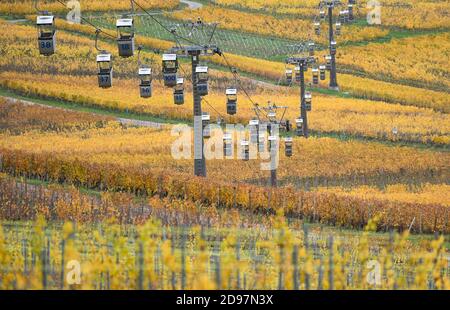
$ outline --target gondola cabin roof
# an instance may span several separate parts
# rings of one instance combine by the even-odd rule
[[[223,137],[223,140],[228,140],[226,141],[231,140],[232,140],[232,135],[229,133],[225,133]]]
[[[283,141],[288,142],[293,142],[293,138],[291,137],[287,137],[283,139],[285,140]]]
[[[39,25],[53,25],[54,21],[54,16],[46,15],[48,16],[37,16],[36,24]]]
[[[270,141],[277,141],[277,136],[269,136],[268,139]]]
[[[297,123],[303,123],[303,119],[301,118],[299,118],[294,121]]]
[[[206,66],[197,66],[196,69],[196,73],[208,73],[208,67]]]
[[[111,60],[111,54],[101,54],[97,55],[97,62],[110,62]]]
[[[270,118],[272,118],[276,117],[276,113],[274,112],[269,112],[267,116]]]
[[[208,114],[203,114],[202,116],[202,120],[205,121],[209,121],[210,119],[210,115]]]
[[[175,61],[177,59],[177,55],[175,54],[163,54],[162,58],[164,62],[165,61]]]
[[[179,85],[184,84],[184,78],[177,78],[177,84]]]
[[[233,88],[228,88],[230,89],[226,89],[226,95],[236,95],[237,93],[237,89]]]
[[[259,120],[250,120],[249,123],[249,125],[253,126],[258,125],[259,125]]]
[[[123,19],[118,19],[116,23],[116,27],[132,27],[134,23],[133,19],[131,18],[127,18]]]
[[[139,75],[143,76],[146,75],[151,75],[152,73],[152,69],[150,68],[139,68]]]
[[[249,146],[249,141],[245,140],[241,141],[241,146]]]

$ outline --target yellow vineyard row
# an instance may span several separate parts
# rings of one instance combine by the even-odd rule
[[[414,142],[441,145],[446,145],[450,144],[448,114],[443,114],[424,109],[364,100],[337,98],[325,96],[314,96],[313,109],[309,114],[309,121],[311,130],[322,133],[339,134],[362,137],[368,137],[383,140]],[[60,75],[35,75],[24,73],[2,72],[0,76],[0,85],[26,95],[45,97],[74,103],[84,106],[146,114],[167,119],[188,120],[192,118],[192,96],[189,91],[185,96],[185,104],[181,106],[173,104],[173,95],[171,91],[165,88],[158,82],[154,82],[154,93],[152,98],[148,99],[139,98],[138,80],[124,79],[117,79],[112,89],[105,90],[97,87],[95,76],[87,77]],[[226,111],[226,100],[224,94],[214,92],[204,100],[204,110],[209,112],[212,116],[213,121],[220,116],[228,123],[247,123],[254,115],[252,102],[239,91],[238,113],[234,116],[227,116]],[[270,92],[251,96],[253,100],[263,105],[268,101],[289,107],[284,117],[292,122],[299,116],[299,103],[298,96],[292,93],[285,93]],[[91,90],[87,94],[86,89]]]
[[[22,227],[7,223],[0,227],[0,263],[1,289],[127,289],[192,289],[196,290],[215,289],[306,289],[429,289],[446,289],[450,288],[444,237],[431,241],[424,241],[420,247],[409,241],[407,233],[393,236],[393,240],[381,245],[369,233],[375,221],[370,221],[365,232],[359,237],[333,238],[314,232],[301,234],[290,228],[282,218],[278,219],[277,227],[268,231],[263,227],[255,227],[242,230],[233,230],[216,227],[205,229],[197,226],[184,228],[168,227],[156,221],[149,221],[143,225],[128,228],[115,224],[75,225],[68,220],[60,227],[46,223],[42,216],[33,221],[25,223]],[[81,273],[68,283],[63,279],[67,272],[62,262],[74,262]],[[384,275],[377,284],[367,281],[373,259],[378,263],[380,273]],[[379,251],[370,251],[375,246]]]
[[[427,184],[417,187],[404,184],[395,184],[391,185],[388,185],[383,191],[375,187],[364,186],[353,188],[334,187],[324,188],[318,188],[318,192],[326,192],[346,196],[356,196],[367,199],[389,200],[392,201],[418,203],[433,203],[440,204],[450,207],[450,198],[448,194],[450,189],[450,186],[446,184]]]
[[[188,9],[179,12],[171,13],[167,13],[167,16],[182,20],[196,20],[199,16],[205,22],[210,22],[221,21],[219,27],[226,29],[246,32],[269,36],[275,36],[295,40],[313,40],[324,44],[327,37],[323,36],[318,37],[313,35],[314,31],[313,20],[306,20],[290,18],[279,18],[261,14],[251,13],[211,6],[206,6],[201,9],[193,11]],[[341,42],[354,41],[366,41],[385,36],[388,34],[388,30],[374,27],[367,27],[345,26],[339,39]]]
[[[419,29],[450,28],[450,23],[448,19],[449,8],[447,1],[443,0],[432,1],[424,0],[379,0],[382,26],[400,27],[408,29]],[[310,17],[317,16],[319,12],[317,5],[318,1],[314,0],[299,1],[257,0],[218,0],[214,2],[221,6],[227,7],[249,9],[264,11],[272,15],[277,14],[287,14],[295,16]],[[366,19],[369,13],[376,13],[373,6],[369,5],[369,0],[360,0],[354,7],[354,13],[357,18],[362,19]]]
[[[82,0],[80,3],[81,12],[86,11],[109,11],[114,10],[118,11],[123,10],[130,10],[130,0]],[[8,14],[17,15],[33,14],[35,11],[34,4],[34,0],[8,0],[0,2],[0,13],[4,13]],[[167,0],[163,1],[153,0],[140,1],[140,5],[147,9],[172,9],[179,5],[179,0]],[[67,13],[69,9],[69,6],[65,6],[55,0],[48,0],[44,1],[39,1],[39,9],[49,11],[55,13]],[[72,1],[60,1],[69,4]],[[71,5],[70,8],[74,8]]]
[[[444,33],[435,35],[424,35],[400,39],[394,39],[387,43],[371,43],[365,46],[345,47],[339,50],[338,55],[339,63],[349,67],[353,70],[364,72],[367,74],[390,78],[395,80],[408,81],[422,85],[435,86],[442,88],[444,91],[448,91],[450,84],[450,66],[448,62],[448,52],[450,49],[450,33]],[[383,49],[383,53],[379,52]],[[450,101],[450,94],[448,98]]]
[[[117,166],[139,168],[144,167],[185,173],[190,176],[192,162],[189,155],[193,151],[186,148],[187,158],[175,159],[181,149],[175,148],[174,143],[180,137],[176,134],[171,135],[171,128],[163,129],[137,128],[123,128],[114,122],[110,122],[102,128],[69,132],[63,135],[53,131],[45,132],[31,130],[20,135],[12,135],[7,132],[1,133],[0,147],[4,149],[31,153],[45,156],[49,155],[67,160],[98,164],[113,163]],[[311,178],[323,183],[333,178],[360,182],[359,176],[365,176],[365,181],[370,183],[372,177],[391,175],[394,179],[411,176],[411,183],[417,176],[417,181],[434,175],[445,177],[448,173],[449,152],[438,152],[405,147],[386,146],[382,144],[351,141],[344,142],[329,138],[295,138],[292,158],[281,157],[278,173],[279,179],[289,183],[306,182],[306,179]],[[223,181],[250,182],[267,179],[268,171],[262,170],[260,164],[266,160],[261,159],[244,162],[238,158],[238,148],[234,150],[234,159],[223,160],[223,149],[222,134],[213,130],[212,135],[207,144],[213,158],[207,161],[208,171],[211,179]],[[58,110],[46,109],[48,114],[58,119]],[[238,135],[233,138],[237,145]],[[17,126],[12,126],[11,131]],[[284,147],[280,148],[283,153]]]

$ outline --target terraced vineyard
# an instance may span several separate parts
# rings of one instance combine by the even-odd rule
[[[298,79],[289,80],[287,73],[296,66],[284,63],[287,57],[310,57],[307,42],[316,42],[315,69],[322,65],[328,52],[327,27],[323,21],[320,36],[313,33],[319,1],[202,0],[199,9],[180,1],[82,1],[82,24],[66,22],[66,1],[39,1],[39,5],[56,15],[56,52],[46,58],[38,48],[33,1],[9,1],[0,3],[0,227],[0,289],[148,289],[152,290],[235,289],[253,290],[344,289],[449,289],[450,127],[450,87],[448,3],[443,1],[382,0],[382,24],[368,24],[366,0],[354,5],[354,22],[342,24],[342,35],[337,37],[336,65],[339,91],[329,87],[330,70],[314,84],[310,68],[305,73],[305,90],[313,95],[311,112],[301,100]],[[200,64],[209,66],[208,94],[197,98],[190,57],[178,57],[177,77],[184,77],[183,104],[174,104],[177,91],[167,86],[167,52],[171,47],[199,43],[209,56],[200,55]],[[116,20],[130,13],[130,3],[134,3],[135,42],[142,50],[138,57],[120,57],[116,40]],[[198,101],[203,105],[201,111],[210,114],[210,136],[203,131],[207,176],[193,175],[194,137],[198,132],[191,120],[198,115]],[[101,89],[97,54],[112,52],[113,87]],[[152,68],[151,97],[143,98],[138,72],[144,63]],[[280,133],[259,127],[257,137],[246,125],[258,118],[261,124],[281,125]],[[67,262],[79,263],[82,273],[75,282],[67,280]],[[237,89],[237,113],[230,113],[230,89]],[[307,113],[308,137],[295,122]],[[250,160],[244,160],[248,140]],[[231,141],[231,154],[227,154],[226,141]],[[371,279],[376,264],[379,275]],[[266,108],[277,113],[265,116]],[[210,23],[221,22],[215,30]],[[195,72],[197,84],[202,74]],[[273,169],[274,150],[277,166]]]

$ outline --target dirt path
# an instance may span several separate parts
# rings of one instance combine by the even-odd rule
[[[23,23],[29,21],[26,19],[18,19],[14,20],[5,20],[9,23],[14,24],[19,23]]]
[[[184,0],[180,0],[181,3],[187,4],[190,9],[193,10],[199,9],[203,7],[203,4],[201,3],[196,2],[192,1]]]

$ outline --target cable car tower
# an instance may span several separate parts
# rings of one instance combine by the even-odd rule
[[[209,121],[208,116],[202,112],[202,97],[208,95],[208,67],[200,64],[200,58],[208,56],[222,55],[222,53],[217,45],[211,43],[216,28],[219,23],[204,23],[199,19],[195,22],[174,25],[170,31],[174,36],[177,45],[169,49],[163,56],[163,72],[165,81],[180,81],[176,74],[176,70],[172,68],[178,68],[178,62],[177,58],[190,58],[192,67],[193,103],[194,125],[194,174],[197,176],[206,177],[206,162],[204,152],[204,139],[209,136],[203,132],[208,129],[204,125],[204,121]],[[201,34],[209,30],[211,26],[212,28],[208,41],[199,43],[197,34]],[[186,30],[189,32],[186,37],[179,34]],[[169,82],[165,84],[170,87],[178,85]],[[189,44],[182,44],[183,40]]]
[[[346,11],[344,8],[344,3],[339,0],[323,0],[319,2],[319,17],[316,16],[314,22],[315,33],[318,37],[321,33],[320,26],[320,21],[324,21],[328,18],[328,44],[330,55],[326,56],[327,65],[325,68],[330,70],[330,77],[329,88],[338,92],[339,88],[337,80],[336,63],[336,54],[337,44],[335,40],[335,35],[340,35],[342,24],[350,22],[354,20],[353,11],[353,6],[357,2],[353,0],[349,0]],[[339,13],[339,18],[333,18],[333,10],[338,7],[341,9]],[[325,72],[323,69],[322,75],[323,77]],[[336,21],[334,25],[334,20]]]
[[[270,169],[271,173],[270,182],[272,187],[277,187],[277,167],[279,156],[279,137],[278,130],[280,129],[286,132],[290,132],[290,122],[284,119],[288,106],[280,106],[270,102],[268,102],[266,106],[255,105],[253,109],[255,113],[256,117],[249,121],[250,131],[250,143],[258,143],[258,152],[265,152],[265,143],[266,135],[261,129],[265,130],[269,135],[267,140],[268,142],[268,150],[270,153],[270,160],[271,158]],[[285,140],[285,154],[288,158],[292,156],[292,147],[293,141],[291,137],[287,137]],[[244,152],[247,152],[244,144]],[[281,111],[281,117],[280,115],[277,111]],[[248,160],[244,155],[244,160]]]
[[[298,136],[303,136],[307,139],[309,136],[308,124],[307,117],[307,112],[311,110],[311,99],[312,97],[311,92],[306,92],[305,81],[305,72],[307,71],[308,67],[317,62],[313,55],[313,51],[310,50],[310,56],[296,57],[290,57],[286,59],[286,63],[291,65],[295,65],[296,76],[296,80],[300,85],[300,118],[296,119],[296,125],[297,129],[296,131]]]

